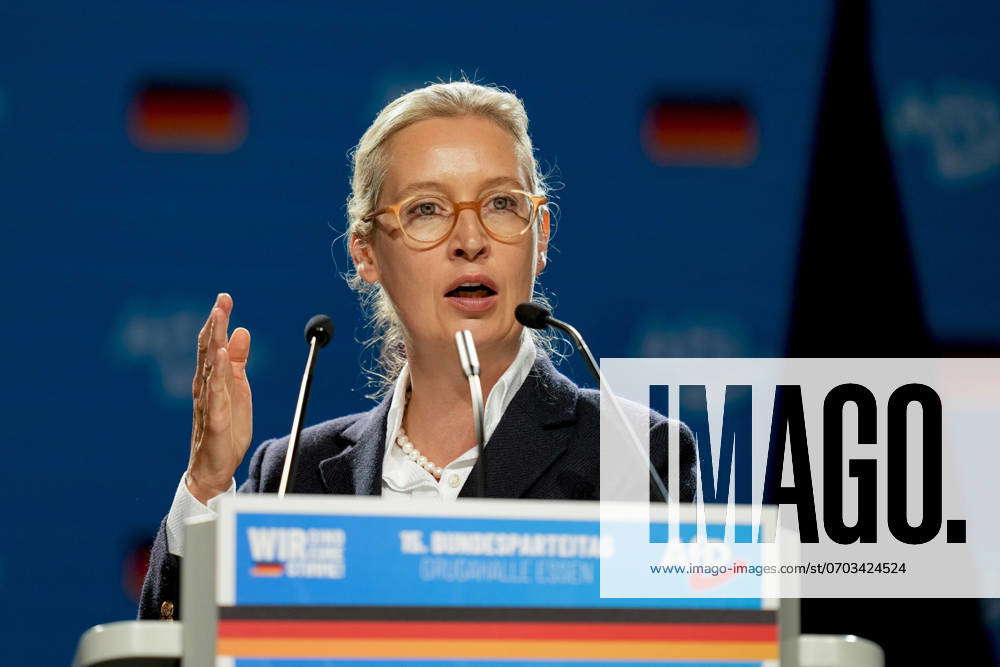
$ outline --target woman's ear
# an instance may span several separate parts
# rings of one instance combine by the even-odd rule
[[[379,281],[379,274],[373,250],[368,238],[358,234],[352,234],[350,245],[350,254],[356,268],[358,275],[366,282],[371,283],[375,283]]]
[[[547,262],[547,252],[550,235],[550,213],[548,209],[543,209],[539,227],[538,236],[536,247],[537,257],[535,274],[538,275],[545,269]]]

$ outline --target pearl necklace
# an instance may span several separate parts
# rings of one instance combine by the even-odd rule
[[[443,468],[433,463],[416,448],[407,436],[401,424],[395,442],[406,456],[419,465],[432,475],[435,479],[440,480],[443,473]],[[403,409],[404,415],[411,391],[408,389],[405,395]]]
[[[432,475],[435,479],[440,480],[443,473],[443,468],[436,465],[419,451],[408,438],[401,425],[396,440],[396,444],[409,459],[419,465]]]

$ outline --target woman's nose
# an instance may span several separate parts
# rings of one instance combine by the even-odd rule
[[[471,260],[488,255],[490,240],[475,211],[471,209],[466,209],[459,212],[458,218],[450,239],[450,254],[455,257],[462,257]]]

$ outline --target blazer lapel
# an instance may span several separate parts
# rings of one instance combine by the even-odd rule
[[[321,461],[319,466],[324,485],[329,493],[352,495],[381,495],[382,466],[385,448],[386,420],[392,397],[391,392],[375,407],[356,422],[341,433],[340,437],[353,442],[338,455]]]
[[[544,472],[566,449],[572,430],[564,427],[576,421],[575,410],[579,390],[570,380],[558,372],[547,358],[540,355],[522,386],[512,400],[487,444],[484,454],[487,467],[486,496],[497,498],[520,498]],[[476,497],[476,476],[481,465],[477,461],[459,497]]]
[[[558,372],[547,358],[539,356],[524,383],[509,405],[484,451],[488,474],[486,486],[487,496],[497,498],[520,498],[567,448],[572,429],[565,427],[577,421],[575,415],[578,389],[570,380]],[[320,461],[319,467],[324,486],[329,493],[351,495],[380,495],[387,417],[392,397],[390,393],[379,404],[339,435],[350,443],[338,455]],[[477,461],[459,497],[475,497],[475,478],[481,465]]]

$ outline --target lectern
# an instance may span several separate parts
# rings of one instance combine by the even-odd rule
[[[384,666],[531,665],[668,665],[734,665],[798,665],[798,601],[764,597],[703,598],[601,597],[599,560],[611,550],[628,548],[602,537],[599,502],[467,500],[449,504],[354,497],[238,495],[223,502],[216,517],[192,522],[188,527],[181,587],[183,664],[252,667]],[[102,634],[92,629],[81,641],[76,660],[82,665],[101,664],[90,639]],[[719,584],[769,586],[766,576]],[[693,521],[694,507],[682,507],[681,521]],[[135,634],[150,624],[137,624],[129,641],[142,644]]]

